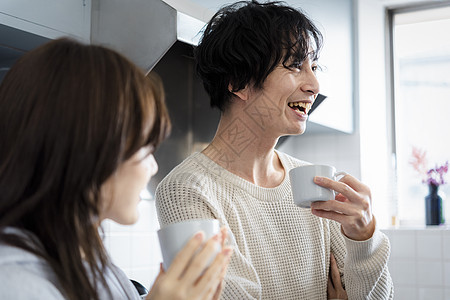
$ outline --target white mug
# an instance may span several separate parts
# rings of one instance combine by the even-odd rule
[[[336,193],[330,189],[322,187],[314,183],[314,176],[321,176],[336,180],[338,176],[342,176],[346,174],[345,172],[336,172],[336,170],[333,166],[321,165],[306,165],[291,169],[289,173],[294,202],[298,206],[304,208],[310,208],[312,202],[319,201],[326,201],[335,199]]]
[[[158,230],[158,236],[163,259],[163,266],[166,271],[177,254],[193,236],[196,232],[203,231],[205,237],[204,242],[220,232],[220,227],[219,221],[214,219],[199,219],[195,220],[189,220],[177,223],[167,225]],[[217,249],[217,253],[221,250]]]

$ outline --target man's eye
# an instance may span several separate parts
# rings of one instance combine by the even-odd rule
[[[293,63],[289,66],[289,67],[294,70],[299,70],[297,71],[301,70],[302,64],[301,62],[295,62]]]

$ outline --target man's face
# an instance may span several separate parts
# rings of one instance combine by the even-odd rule
[[[305,130],[309,111],[319,91],[319,84],[316,77],[317,63],[309,58],[302,62],[291,61],[286,64],[289,68],[284,67],[281,63],[272,71],[266,79],[261,89],[252,91],[251,101],[247,110],[260,113],[260,123],[264,123],[263,129],[265,134],[269,134],[278,137],[284,135],[289,135],[302,134]],[[251,114],[255,117],[256,113]]]

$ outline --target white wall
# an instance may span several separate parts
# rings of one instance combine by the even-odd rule
[[[357,27],[358,66],[357,75],[359,88],[358,92],[361,139],[361,175],[363,179],[371,188],[373,198],[376,203],[374,207],[374,212],[377,217],[379,226],[385,227],[390,224],[391,213],[389,205],[392,196],[388,192],[387,186],[389,178],[387,178],[389,165],[388,130],[386,126],[387,122],[387,98],[388,92],[386,84],[387,79],[386,62],[386,51],[385,8],[381,1],[369,0],[357,0],[356,11],[358,16]]]
[[[411,229],[388,229],[382,231],[389,236],[391,244],[391,256],[389,262],[389,269],[394,283],[396,300],[439,300],[450,299],[450,231],[446,228]]]
[[[348,134],[337,132],[332,132],[328,133],[324,133],[299,136],[290,136],[278,149],[297,158],[303,160],[316,164],[323,164],[335,166],[338,171],[344,171],[360,179],[360,163],[359,159],[360,155],[359,134],[358,133]]]
[[[162,260],[157,233],[159,226],[157,219],[155,204],[154,200],[146,200],[140,202],[138,208],[140,215],[138,222],[132,226],[123,226],[111,221],[107,220],[102,223],[105,232],[104,243],[114,263],[124,271],[130,279],[134,279],[142,284],[148,289],[153,284],[154,280],[158,274]]]

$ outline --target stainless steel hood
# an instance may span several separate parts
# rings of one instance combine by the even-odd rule
[[[211,109],[209,105],[209,98],[204,90],[201,82],[195,75],[195,65],[193,59],[193,45],[197,45],[200,38],[200,33],[207,20],[211,17],[213,13],[198,8],[188,0],[92,0],[91,21],[91,42],[109,47],[123,54],[133,62],[147,72],[153,70],[160,75],[164,84],[166,95],[166,102],[172,122],[172,132],[170,136],[158,149],[155,154],[156,159],[159,165],[159,171],[152,179],[147,189],[153,193],[157,185],[164,176],[178,164],[193,152],[202,150],[205,145],[213,138],[220,116],[219,111]],[[194,9],[201,12],[205,20],[194,17],[186,11]]]
[[[181,41],[188,44],[196,45],[200,37],[200,32],[205,22],[186,13],[174,7],[192,8],[193,4],[188,1],[182,0],[175,1],[147,0],[92,0],[91,21],[91,43],[100,44],[115,49],[126,56],[147,72],[151,70],[176,41]],[[210,17],[206,11],[205,18]],[[171,2],[172,6],[166,3]]]

